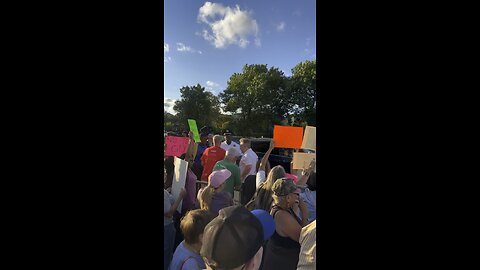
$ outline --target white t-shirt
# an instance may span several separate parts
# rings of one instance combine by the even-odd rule
[[[250,171],[242,181],[244,181],[246,177],[247,177],[250,175],[256,175],[256,166],[258,159],[258,157],[256,153],[250,148],[243,154],[243,155],[240,161],[240,162],[239,166],[241,175],[247,165],[251,165],[251,167]]]
[[[258,189],[260,185],[260,184],[264,182],[266,178],[265,171],[263,170],[259,170],[256,175],[256,189]]]
[[[232,140],[230,145],[228,145],[225,140],[224,142],[221,143],[220,147],[226,151],[231,148],[233,147],[233,148],[237,149],[238,156],[241,156],[242,154],[239,144],[238,144],[234,142]]]

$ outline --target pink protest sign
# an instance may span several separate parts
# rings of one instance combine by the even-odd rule
[[[166,151],[165,155],[168,156],[174,156],[179,157],[183,154],[186,153],[188,146],[189,138],[185,137],[166,136],[165,139],[166,147]]]

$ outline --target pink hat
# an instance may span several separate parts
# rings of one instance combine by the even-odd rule
[[[286,173],[285,176],[286,177],[293,180],[295,183],[298,182],[298,177],[295,175],[290,174]]]
[[[214,171],[208,176],[209,184],[215,188],[217,188],[222,184],[231,176],[231,172],[230,171],[226,169],[221,169],[223,170]]]

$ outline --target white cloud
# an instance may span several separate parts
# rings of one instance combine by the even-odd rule
[[[279,31],[279,32],[284,30],[286,25],[286,23],[282,21],[282,22],[279,23],[276,27],[277,31]]]
[[[206,90],[210,91],[211,92],[215,93],[217,92],[216,90],[221,86],[217,83],[212,81],[206,81]]]
[[[164,44],[164,53],[169,52],[169,44],[165,43]]]
[[[198,22],[207,24],[209,26],[209,30],[203,29],[201,36],[217,48],[224,48],[230,45],[237,45],[244,48],[250,43],[249,38],[252,34],[255,38],[255,43],[258,47],[261,43],[258,37],[259,33],[259,29],[256,20],[253,19],[250,12],[244,10],[242,11],[238,5],[233,8],[216,3],[206,2],[199,10],[198,19],[197,17]]]
[[[171,62],[172,58],[170,57],[165,57],[164,55],[164,63],[166,63]]]
[[[169,113],[173,114],[177,114],[173,111],[173,107],[176,100],[168,98],[164,98],[164,110]]]
[[[187,52],[196,53],[202,54],[202,52],[191,48],[190,46],[186,46],[185,44],[178,42],[180,43],[176,43],[177,47],[177,51],[183,52]]]
[[[207,86],[212,87],[218,87],[219,85],[219,84],[212,81],[208,81],[206,82]]]

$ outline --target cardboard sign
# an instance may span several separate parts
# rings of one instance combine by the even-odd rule
[[[306,126],[301,147],[303,149],[317,150],[316,149],[316,127],[308,126]]]
[[[195,142],[198,143],[200,142],[200,137],[197,126],[196,121],[192,119],[187,119],[189,126],[190,131],[193,133]]]
[[[316,159],[316,154],[314,153],[309,153],[295,152],[293,155],[293,169],[298,169],[300,170],[305,168],[306,169],[307,169],[313,159]],[[316,164],[315,167],[314,171],[316,172]]]
[[[189,138],[185,137],[166,136],[168,137],[165,137],[165,142],[166,146],[165,153],[166,156],[174,156],[179,157],[187,151],[189,140]]]
[[[175,200],[179,197],[179,194],[182,187],[185,188],[186,177],[188,165],[188,162],[185,161],[176,157],[174,159],[174,167],[175,165],[171,192]],[[178,212],[181,212],[183,200],[179,205],[177,209]]]
[[[301,148],[303,137],[303,128],[301,127],[284,126],[274,125],[273,139],[275,142],[275,148],[292,148],[296,149]]]

